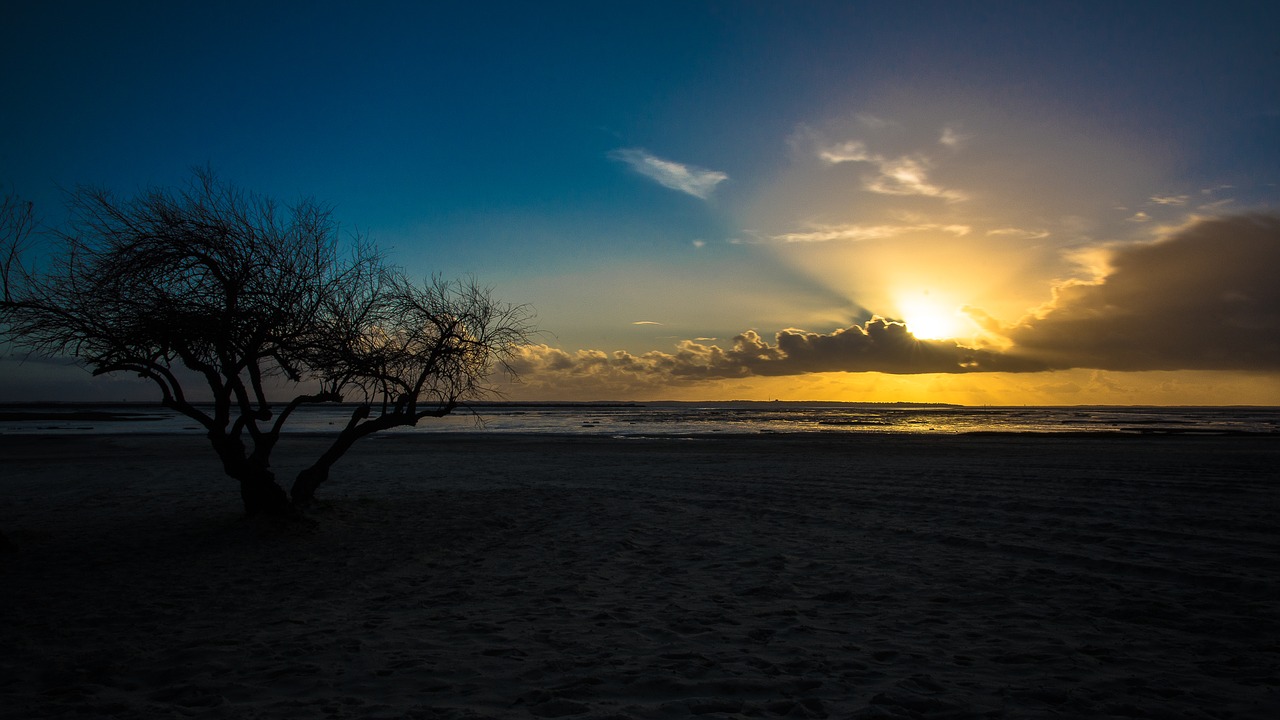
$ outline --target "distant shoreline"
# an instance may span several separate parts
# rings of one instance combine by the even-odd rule
[[[736,407],[759,408],[794,407],[803,408],[885,408],[981,410],[1088,409],[1220,409],[1271,410],[1280,409],[1280,405],[1252,404],[1201,405],[1189,404],[1054,404],[1032,405],[1021,404],[1003,405],[995,404],[985,405],[899,401],[755,400],[740,400],[572,401],[480,401],[460,404],[458,409],[511,408],[565,409],[678,407],[683,408],[731,408]],[[90,401],[52,400],[48,401],[0,401],[0,415],[18,408],[78,408],[119,407],[167,409],[160,401],[122,401],[96,400]],[[356,407],[365,403],[352,401],[337,403],[322,403],[310,407]],[[192,403],[197,407],[207,406],[212,403],[198,401]],[[274,404],[283,405],[286,401],[278,400]]]
[[[513,404],[466,407],[443,419],[425,420],[415,427],[393,430],[388,435],[456,435],[474,433],[489,437],[527,434],[536,436],[709,437],[733,435],[755,437],[796,434],[808,436],[893,435],[1105,437],[1280,436],[1280,409],[1259,407],[1191,407],[966,408],[957,406],[809,405],[780,403],[703,405],[585,404]],[[0,435],[73,434],[204,435],[199,423],[161,405],[0,405]],[[300,411],[285,430],[286,435],[329,436],[348,420],[353,405],[320,405]]]
[[[72,421],[120,422],[141,421],[153,419],[149,416],[128,413],[99,411],[87,411],[82,410],[62,412],[36,412],[32,411],[24,412],[0,411],[0,422]]]

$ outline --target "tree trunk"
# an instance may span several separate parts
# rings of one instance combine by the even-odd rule
[[[284,490],[277,484],[272,473],[263,470],[246,472],[239,478],[242,499],[247,516],[290,517],[297,513]]]
[[[246,516],[292,517],[298,515],[284,490],[278,485],[265,457],[271,450],[246,457],[244,445],[237,436],[220,434],[211,431],[209,437],[222,462],[225,473],[239,482],[242,500]]]
[[[290,492],[294,506],[299,509],[304,509],[310,505],[314,498],[315,491],[328,477],[330,465],[318,463],[301,471],[295,479]]]
[[[451,402],[445,406],[436,410],[418,413],[405,411],[401,409],[367,420],[371,410],[367,403],[354,410],[350,420],[331,445],[312,465],[299,473],[291,488],[290,493],[295,509],[304,509],[313,501],[315,492],[320,485],[328,479],[330,468],[360,439],[372,433],[395,427],[416,425],[419,419],[426,416],[441,417],[450,413],[456,405]]]
[[[377,430],[403,423],[399,422],[388,423],[389,416],[383,416],[377,420],[360,424],[370,414],[370,406],[366,403],[356,408],[347,424],[324,453],[309,467],[300,472],[292,485],[290,492],[295,508],[304,509],[313,501],[315,492],[319,485],[328,479],[330,469],[354,444],[360,438]]]

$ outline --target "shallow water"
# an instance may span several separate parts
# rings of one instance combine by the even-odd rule
[[[390,432],[546,433],[635,437],[717,433],[787,433],[791,432],[951,434],[981,432],[1044,433],[1215,434],[1274,434],[1280,432],[1280,407],[979,407],[912,405],[771,403],[726,403],[570,404],[488,405],[460,410],[445,418],[422,420],[417,427],[396,429]],[[32,434],[55,433],[88,434],[115,433],[182,434],[202,432],[192,420],[155,405],[64,405],[13,405],[0,407],[0,434]],[[285,430],[289,432],[327,432],[343,426],[352,409],[349,405],[300,409]]]

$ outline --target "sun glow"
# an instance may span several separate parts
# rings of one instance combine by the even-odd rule
[[[960,338],[973,333],[972,322],[959,311],[958,307],[949,306],[926,293],[900,298],[897,304],[901,316],[907,328],[918,340],[939,340]]]

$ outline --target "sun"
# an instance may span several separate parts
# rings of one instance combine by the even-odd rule
[[[907,328],[915,338],[923,340],[935,340],[954,339],[972,332],[972,328],[966,317],[960,313],[958,306],[951,306],[934,298],[928,292],[900,298],[897,303],[899,312]]]

